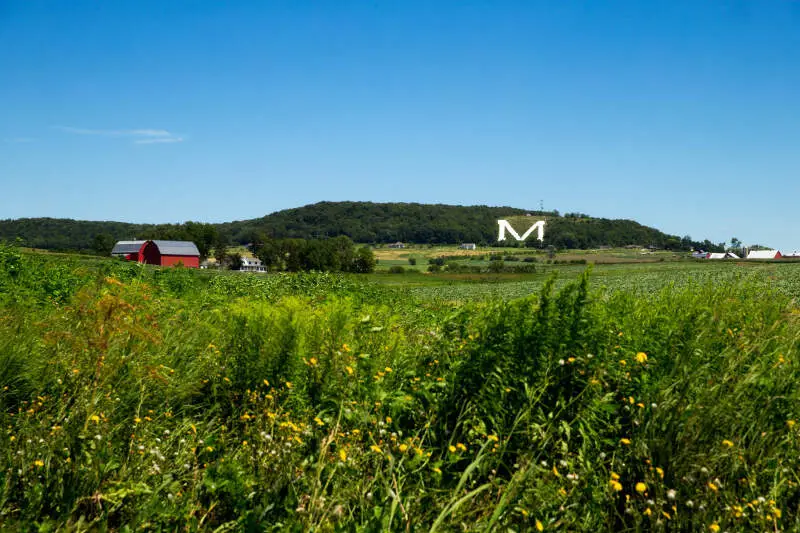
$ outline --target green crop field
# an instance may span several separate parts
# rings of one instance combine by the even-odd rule
[[[674,260],[636,262],[638,251],[593,266],[536,261],[532,272],[460,272],[348,275],[320,273],[251,275],[157,268],[109,260],[27,252],[0,244],[0,530],[59,531],[800,531],[800,354],[800,263],[720,263]],[[438,254],[422,251],[417,266]]]

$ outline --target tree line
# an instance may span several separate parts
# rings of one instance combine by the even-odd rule
[[[307,271],[321,271],[367,273],[374,271],[376,262],[372,249],[368,246],[356,247],[352,240],[345,236],[323,239],[274,239],[262,234],[258,236],[252,244],[252,249],[255,254],[270,271],[286,271],[290,272]]]
[[[531,211],[508,207],[470,206],[406,203],[341,202],[321,202],[313,205],[280,211],[261,218],[218,224],[193,223],[157,225],[82,221],[49,218],[6,220],[0,221],[0,240],[12,241],[20,237],[24,245],[37,248],[107,254],[116,240],[150,239],[191,240],[196,243],[202,255],[206,257],[210,250],[226,244],[249,245],[266,236],[274,240],[296,239],[319,240],[342,236],[359,243],[384,244],[397,241],[430,245],[473,242],[479,245],[497,245],[497,219],[530,215],[548,220],[544,244],[532,239],[525,243],[505,242],[507,246],[540,246],[561,249],[582,249],[606,246],[650,246],[661,249],[678,250],[702,249],[709,251],[720,251],[724,244],[670,235],[630,220],[617,220],[589,217],[582,213],[568,213],[563,216],[557,211]]]

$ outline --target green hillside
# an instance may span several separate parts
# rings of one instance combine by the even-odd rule
[[[630,220],[615,220],[568,214],[563,216],[555,212],[540,212],[511,207],[461,206],[434,204],[351,202],[321,202],[314,204],[276,212],[261,218],[210,225],[195,223],[176,225],[133,224],[118,222],[79,221],[68,219],[37,218],[0,221],[0,239],[9,241],[21,238],[24,244],[31,247],[56,250],[88,250],[101,248],[102,241],[137,238],[190,238],[196,240],[201,232],[207,241],[212,240],[210,233],[219,233],[230,238],[233,243],[244,244],[268,237],[275,238],[322,238],[345,235],[358,243],[388,243],[396,241],[425,244],[451,244],[465,242],[491,244],[497,242],[497,219],[509,219],[521,235],[533,221],[546,218],[545,242],[541,245],[562,248],[593,248],[601,246],[652,246],[671,249],[687,249],[693,245],[713,250],[717,247],[708,241],[698,242],[670,235]],[[531,236],[529,245],[540,245]],[[518,245],[514,239],[508,239],[508,245]]]

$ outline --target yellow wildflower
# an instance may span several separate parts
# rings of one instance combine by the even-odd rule
[[[387,366],[388,367],[385,367],[384,371],[387,373],[391,373],[393,371],[392,368]]]
[[[556,466],[554,465],[552,469],[553,474],[557,477],[560,477],[560,474]]]
[[[622,485],[616,480],[612,479],[609,483],[611,488],[615,491],[618,492],[622,491]]]
[[[464,444],[459,442],[458,444],[457,442],[456,448],[463,452],[464,452],[468,449],[467,448]]]
[[[645,516],[649,516],[653,513],[652,512],[650,508],[646,508],[643,513]]]
[[[346,366],[345,369],[348,375],[353,375],[354,372],[352,367],[348,366]]]
[[[374,444],[370,446],[370,449],[376,453],[382,453],[382,450],[378,445]]]
[[[625,445],[629,445],[631,444],[631,440],[627,438],[621,438],[620,441],[621,444]]]
[[[620,476],[616,473],[612,471],[610,474],[610,477],[615,480],[619,480],[620,478]]]
[[[387,424],[391,424],[392,422],[392,418],[388,416],[385,419],[385,420]]]
[[[729,447],[729,448],[734,446],[734,443],[731,441],[726,439],[722,441],[722,443],[723,445]]]
[[[451,444],[448,448],[451,454],[456,452],[456,447],[452,445]]]
[[[442,473],[440,468],[436,467],[435,467],[432,469],[435,473],[440,474]]]
[[[315,417],[314,420],[315,423],[320,427],[324,425],[324,423],[319,417]]]
[[[708,482],[707,487],[708,485],[708,488],[715,492],[719,491],[718,490],[718,487],[712,482]]]
[[[793,428],[796,423],[796,421],[794,420],[787,420],[787,425],[790,429]]]
[[[715,522],[716,523],[712,523],[709,527],[709,530],[713,533],[718,533],[720,530],[720,526]]]
[[[624,366],[627,365],[627,361],[623,359],[619,361],[620,365]]]
[[[498,443],[499,439],[497,435],[492,434],[487,436],[487,439]]]
[[[311,365],[312,366],[316,366],[318,363],[318,361],[316,357],[311,357],[309,361],[309,362]]]
[[[408,449],[408,445],[403,443],[399,445],[399,451],[402,453],[406,452]]]
[[[645,483],[641,482],[637,482],[635,486],[635,490],[640,493],[644,493],[647,489],[647,485]]]
[[[34,461],[34,465],[37,467],[42,467],[44,466],[44,462],[42,460],[38,459]]]
[[[94,422],[97,423],[99,423],[100,419],[98,415],[91,415],[89,419]]]
[[[344,449],[340,449],[338,454],[340,459],[342,462],[346,461],[347,457],[346,451]]]
[[[648,358],[647,354],[643,352],[638,352],[635,357],[637,361],[638,362],[642,364],[646,362]]]
[[[537,531],[541,531],[540,532],[544,530],[544,527],[541,521],[537,519],[535,522],[535,527]]]
[[[206,451],[210,453],[211,452],[213,452],[214,448],[210,446],[207,446],[206,449]]]
[[[285,384],[288,389],[291,389],[293,386],[292,382],[286,381],[286,383]]]

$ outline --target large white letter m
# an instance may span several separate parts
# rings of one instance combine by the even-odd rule
[[[506,237],[505,234],[506,230],[518,241],[523,241],[528,238],[533,231],[537,228],[538,232],[537,237],[539,241],[543,241],[545,220],[540,220],[535,223],[521,236],[516,232],[507,220],[502,219],[497,221],[499,226],[499,230],[498,241],[504,241]]]

